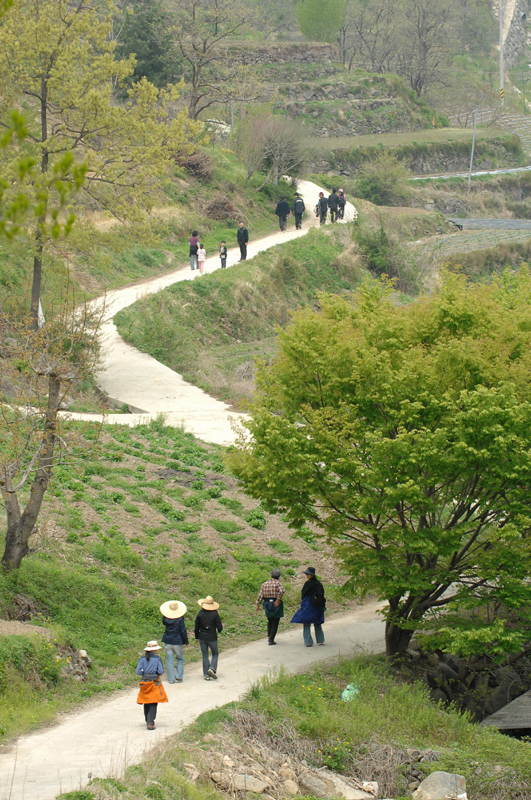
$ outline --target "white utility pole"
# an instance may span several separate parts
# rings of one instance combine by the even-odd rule
[[[473,125],[473,135],[470,160],[468,177],[467,190],[467,194],[471,193],[470,192],[471,184],[471,175],[472,171],[474,154],[476,133],[477,108],[474,110]]]
[[[500,100],[501,108],[504,109],[504,52],[503,29],[503,0],[499,0],[499,39],[500,61],[499,72],[500,70]]]

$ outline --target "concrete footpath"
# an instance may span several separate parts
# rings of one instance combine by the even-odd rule
[[[0,754],[0,800],[54,800],[58,794],[79,789],[86,785],[91,777],[119,777],[127,766],[142,760],[153,746],[176,734],[203,712],[239,699],[263,676],[273,673],[281,667],[295,673],[341,655],[347,657],[362,652],[382,652],[384,642],[384,622],[377,613],[381,605],[373,602],[362,605],[354,610],[328,618],[324,626],[326,646],[305,648],[302,641],[302,626],[293,626],[293,630],[277,635],[277,647],[269,647],[265,639],[223,652],[223,636],[219,637],[221,649],[217,681],[204,682],[200,663],[186,664],[186,657],[190,650],[185,648],[185,673],[183,684],[165,685],[170,703],[159,706],[155,732],[147,731],[143,718],[142,706],[136,704],[137,688],[121,691],[106,699],[93,700],[83,709],[63,715],[58,723],[36,733],[21,737],[8,754]]]
[[[180,281],[200,279],[200,272],[191,270],[189,265],[137,284],[110,292],[104,297],[93,301],[93,307],[105,306],[101,335],[102,349],[102,365],[95,377],[99,388],[109,397],[119,403],[128,405],[133,414],[105,414],[105,422],[111,424],[124,424],[133,426],[148,421],[161,413],[165,414],[166,424],[176,426],[183,425],[186,430],[206,441],[219,444],[231,444],[235,439],[232,422],[242,420],[245,416],[234,411],[229,405],[216,399],[184,380],[181,375],[125,342],[119,334],[113,320],[117,313],[143,297],[156,293]],[[320,224],[313,211],[322,188],[309,181],[299,181],[299,190],[305,201],[306,208],[302,230],[296,231],[290,218],[290,228],[248,243],[248,260],[270,248],[305,235],[310,229]],[[205,261],[205,274],[220,269],[220,260],[217,253]],[[64,416],[74,419],[102,421],[101,415],[79,414],[68,412]],[[229,249],[227,267],[238,262],[240,254],[238,248]],[[344,222],[353,220],[357,215],[356,209],[347,202]]]

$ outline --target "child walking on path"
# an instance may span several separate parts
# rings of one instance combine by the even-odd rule
[[[203,245],[199,244],[198,254],[197,254],[199,265],[199,269],[201,274],[203,273],[204,269],[204,265],[206,258],[206,252]]]
[[[221,261],[221,268],[226,268],[227,264],[227,249],[226,244],[223,240],[220,246],[219,253]]]
[[[164,671],[162,660],[156,652],[161,649],[156,640],[148,641],[144,651],[144,655],[140,658],[136,668],[136,673],[142,677],[139,683],[139,692],[136,703],[144,705],[144,715],[148,730],[154,730],[158,703],[169,702],[160,677]]]

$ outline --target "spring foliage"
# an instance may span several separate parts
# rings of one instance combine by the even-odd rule
[[[284,513],[295,529],[310,521],[318,525],[341,559],[352,594],[374,593],[387,600],[386,641],[388,655],[402,653],[418,627],[446,628],[441,645],[450,648],[456,636],[472,641],[478,628],[484,630],[477,649],[494,645],[516,652],[529,638],[530,569],[531,481],[531,273],[526,269],[485,286],[467,285],[463,277],[447,274],[440,289],[404,308],[392,304],[386,284],[368,283],[350,299],[323,296],[320,311],[305,309],[295,314],[292,324],[279,334],[279,352],[272,366],[261,365],[248,442],[242,440],[231,461],[246,490],[261,499],[267,510]],[[441,610],[447,610],[452,616],[440,621]]]

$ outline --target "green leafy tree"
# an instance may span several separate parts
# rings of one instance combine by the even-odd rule
[[[356,195],[379,205],[391,205],[395,200],[405,198],[408,193],[407,179],[410,175],[409,169],[390,151],[382,153],[370,161],[363,165],[361,175],[356,178],[355,185]]]
[[[160,0],[134,0],[131,7],[127,2],[119,21],[121,25],[117,34],[116,57],[127,59],[132,53],[136,59],[133,72],[126,81],[126,86],[134,83],[144,77],[156,86],[162,88],[180,78],[180,73],[175,58],[173,39],[171,33],[172,18]]]
[[[386,600],[386,651],[390,657],[403,654],[417,628],[446,628],[446,642],[451,644],[452,613],[467,621],[469,644],[480,629],[482,643],[515,651],[530,639],[531,502],[531,275],[527,269],[486,286],[468,285],[463,277],[447,275],[440,290],[403,308],[392,304],[386,285],[369,282],[352,299],[321,297],[321,310],[302,309],[279,337],[279,352],[272,366],[261,365],[247,442],[243,437],[230,460],[247,493],[259,498],[267,510],[284,514],[296,530],[309,521],[321,528],[348,576],[346,589],[361,596],[370,593]]]
[[[61,172],[66,163],[76,179],[76,170],[85,164],[86,172],[82,193],[92,206],[107,210],[124,221],[138,220],[152,202],[154,189],[173,156],[193,149],[188,140],[198,130],[182,111],[171,119],[168,108],[176,98],[176,90],[160,91],[144,78],[131,88],[128,101],[121,105],[116,102],[113,92],[134,70],[134,59],[118,60],[114,58],[115,42],[111,38],[112,25],[111,4],[105,0],[17,0],[0,21],[0,80],[2,87],[0,106],[0,126],[10,128],[9,109],[21,103],[25,110],[27,135],[23,143],[23,155],[35,161],[38,181],[29,172],[26,180],[34,185],[36,220],[33,230],[33,274],[31,298],[32,327],[37,328],[42,279],[43,254],[48,241],[48,232],[58,219],[58,197],[64,189]],[[1,173],[10,180],[18,168],[20,154],[5,149]],[[8,190],[4,200],[10,200]]]
[[[337,38],[340,30],[345,22],[347,0],[298,0],[296,7],[297,17],[301,31],[306,38],[312,41],[334,42]]]

